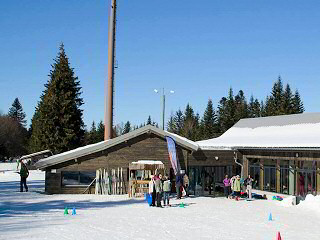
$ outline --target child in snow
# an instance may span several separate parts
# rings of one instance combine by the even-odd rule
[[[171,190],[171,183],[167,175],[165,177],[165,181],[163,183],[163,188],[164,196],[163,201],[165,207],[166,204],[166,200],[167,202],[167,206],[171,206],[169,204],[169,198]]]

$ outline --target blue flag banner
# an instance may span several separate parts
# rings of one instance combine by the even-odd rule
[[[178,172],[179,173],[180,166],[179,163],[176,152],[176,148],[174,140],[170,137],[167,136],[166,138],[167,142],[169,157],[172,167],[174,171],[174,173],[176,176]]]

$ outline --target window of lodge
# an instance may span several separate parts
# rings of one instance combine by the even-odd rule
[[[66,171],[62,172],[62,186],[86,186],[90,184],[95,178],[96,176],[96,172],[88,172],[70,171]]]

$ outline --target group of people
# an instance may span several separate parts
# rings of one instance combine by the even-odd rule
[[[161,204],[161,200],[163,200],[163,205],[166,206],[172,206],[170,205],[170,201],[171,187],[172,187],[171,182],[168,175],[162,176],[162,174],[156,173],[155,175],[151,177],[151,179],[149,183],[149,193],[152,197],[152,201],[150,205],[150,206],[163,207]],[[176,175],[176,185],[177,199],[182,199],[180,198],[184,195],[188,196],[189,180],[188,176],[183,173],[181,173]]]
[[[253,180],[250,175],[242,182],[240,176],[238,175],[234,176],[231,178],[228,177],[228,175],[226,175],[223,181],[224,187],[224,193],[226,198],[234,198],[238,199],[241,195],[241,183],[243,187],[243,192],[246,192],[247,198],[250,199],[252,198],[252,188]]]
[[[151,179],[149,183],[149,193],[152,197],[152,202],[150,206],[163,207],[161,203],[162,195],[163,197],[163,205],[166,206],[170,206],[169,199],[171,191],[171,183],[169,178],[168,175],[162,176],[162,174],[157,174],[153,176],[151,176]]]

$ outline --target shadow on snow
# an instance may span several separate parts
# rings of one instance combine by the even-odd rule
[[[51,211],[59,210],[63,212],[64,208],[67,207],[71,210],[74,206],[78,210],[95,208],[116,207],[130,204],[134,204],[146,202],[143,200],[133,199],[121,200],[117,201],[113,199],[110,201],[97,202],[89,200],[81,200],[79,201],[75,199],[74,201],[65,199],[59,200],[50,200],[42,201],[45,199],[40,199],[45,195],[43,195],[38,193],[44,193],[44,180],[40,181],[30,181],[27,183],[29,188],[29,193],[20,193],[20,181],[4,182],[0,182],[0,218],[9,217],[15,217],[19,215],[27,215],[39,213],[43,213]],[[46,195],[46,199],[51,197],[56,195]],[[39,202],[38,202],[32,199],[39,199]],[[85,195],[82,196],[86,199]],[[33,202],[29,202],[30,199]]]

